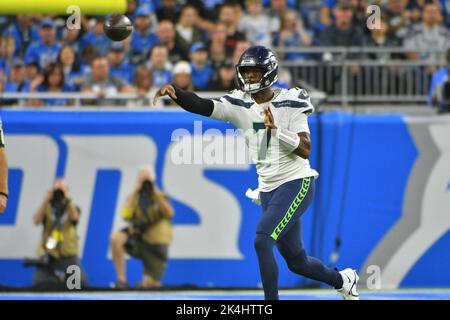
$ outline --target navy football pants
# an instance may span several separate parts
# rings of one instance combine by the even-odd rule
[[[255,243],[264,291],[266,301],[278,299],[278,268],[272,248],[276,245],[291,271],[308,278],[326,283],[338,289],[342,287],[342,279],[338,271],[328,268],[315,258],[307,256],[302,244],[301,216],[309,206],[313,199],[315,187],[314,179],[309,177],[290,181],[269,192],[261,192],[261,201],[263,212],[257,227]]]

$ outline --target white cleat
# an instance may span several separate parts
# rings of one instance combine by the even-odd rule
[[[357,292],[357,285],[359,278],[355,270],[348,268],[340,272],[343,280],[343,286],[341,289],[337,290],[342,296],[345,300],[361,300],[359,299],[359,295]]]

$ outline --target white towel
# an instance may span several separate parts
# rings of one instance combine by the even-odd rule
[[[256,204],[261,205],[260,197],[260,192],[259,188],[253,190],[249,188],[246,192],[245,195],[247,197],[253,200],[251,201],[254,202]]]

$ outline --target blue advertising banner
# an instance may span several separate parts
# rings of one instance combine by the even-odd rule
[[[248,163],[232,161],[214,161],[220,158],[235,160],[234,149],[244,139],[235,135],[232,125],[178,111],[161,112],[87,111],[4,111],[1,115],[6,139],[9,164],[10,196],[7,210],[0,218],[0,285],[31,286],[33,269],[22,266],[24,257],[35,257],[43,226],[34,226],[32,217],[41,204],[55,177],[64,176],[68,179],[72,200],[80,206],[82,214],[78,227],[81,260],[91,286],[108,286],[116,280],[110,252],[110,234],[125,226],[120,214],[127,195],[132,191],[139,168],[144,165],[154,166],[157,176],[157,183],[169,196],[175,208],[174,239],[170,249],[170,258],[163,282],[168,285],[190,285],[206,287],[260,287],[260,276],[253,244],[260,208],[245,196],[246,189],[257,187],[256,169]],[[450,149],[448,141],[450,118],[410,118],[398,115],[365,115],[337,112],[309,116],[313,147],[310,164],[320,172],[314,203],[302,217],[304,244],[309,254],[317,257],[330,266],[340,268],[352,267],[358,269],[363,281],[370,284],[372,275],[379,273],[382,287],[435,286],[450,286],[450,278],[444,276],[450,265],[450,237],[447,231],[450,227]],[[278,254],[281,287],[298,287],[312,283],[291,273]],[[142,264],[130,258],[127,262],[127,273],[130,285],[138,282],[142,275]],[[188,153],[180,136],[190,137],[192,149]],[[182,157],[192,159],[191,164],[182,163]]]

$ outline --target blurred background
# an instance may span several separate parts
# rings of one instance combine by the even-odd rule
[[[67,29],[65,16],[19,14],[0,16],[0,107],[8,154],[10,195],[7,210],[0,218],[0,284],[6,289],[35,285],[36,270],[46,264],[41,248],[49,254],[49,236],[61,245],[72,238],[74,249],[50,257],[57,260],[66,255],[78,257],[89,287],[133,288],[146,283],[151,268],[141,262],[147,258],[126,258],[126,279],[118,279],[114,248],[124,244],[111,234],[132,223],[123,217],[128,195],[140,191],[139,168],[146,164],[154,168],[154,184],[167,197],[173,209],[164,257],[158,271],[162,287],[253,288],[261,287],[253,241],[260,208],[244,196],[246,189],[257,187],[256,172],[250,164],[175,164],[172,154],[178,145],[171,134],[180,128],[204,146],[211,140],[201,134],[215,127],[218,141],[223,143],[231,125],[188,114],[166,98],[152,105],[151,100],[158,87],[170,82],[208,98],[217,98],[235,88],[234,67],[243,51],[252,45],[266,45],[276,52],[280,62],[278,88],[300,87],[307,89],[317,110],[309,119],[313,144],[311,162],[320,174],[315,202],[303,217],[303,237],[308,253],[321,259],[327,265],[339,268],[353,267],[359,270],[362,285],[384,289],[414,287],[449,287],[450,247],[450,118],[450,1],[446,0],[322,0],[257,0],[235,1],[127,0],[126,14],[135,26],[131,36],[121,42],[113,42],[102,33],[105,16],[81,15],[81,29]],[[35,219],[51,203],[56,178],[64,177],[68,187],[66,198],[78,207],[63,219],[49,208],[48,219],[58,216],[55,223]],[[280,287],[293,288],[317,287],[317,283],[291,274],[280,258]],[[66,232],[64,237],[52,233],[58,224]],[[225,154],[235,147],[222,144]],[[37,258],[24,266],[24,258]],[[193,121],[202,121],[199,128]]]

